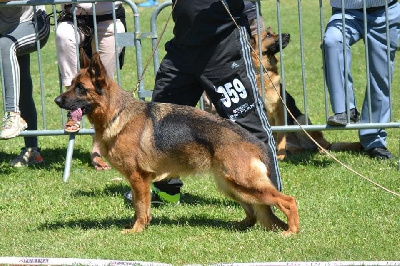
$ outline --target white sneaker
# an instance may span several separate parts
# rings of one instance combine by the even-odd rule
[[[9,139],[15,137],[17,137],[21,132],[27,128],[27,124],[24,119],[20,116],[20,113],[12,112],[6,112],[3,118],[2,130],[0,134],[0,139]]]

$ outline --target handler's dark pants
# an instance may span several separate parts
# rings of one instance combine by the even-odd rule
[[[193,106],[197,104],[203,92],[206,91],[220,116],[230,119],[253,134],[265,143],[270,159],[271,180],[278,190],[282,191],[282,183],[276,156],[275,144],[270,125],[267,119],[264,105],[258,94],[254,69],[249,46],[247,42],[247,32],[245,27],[237,28],[213,39],[212,43],[200,46],[184,46],[176,44],[173,39],[164,45],[167,53],[161,64],[156,77],[156,82],[152,97],[153,101]],[[180,188],[183,184],[178,178],[154,183],[155,187],[169,194],[175,194],[180,192]]]

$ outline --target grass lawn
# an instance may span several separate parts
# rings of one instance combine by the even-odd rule
[[[96,172],[90,163],[91,136],[77,136],[70,178],[66,184],[62,182],[68,136],[48,136],[38,138],[45,161],[42,165],[19,169],[9,167],[8,162],[16,156],[24,145],[21,137],[1,142],[0,151],[0,257],[31,257],[103,259],[162,262],[175,265],[192,264],[310,261],[399,261],[400,241],[400,198],[386,192],[347,170],[324,154],[306,153],[291,156],[279,164],[284,184],[284,193],[294,196],[298,201],[301,229],[300,234],[290,237],[283,237],[280,233],[268,232],[258,225],[246,230],[240,230],[232,224],[245,216],[241,207],[218,192],[211,177],[207,175],[185,177],[181,204],[175,206],[165,205],[152,208],[153,219],[149,227],[141,234],[124,235],[120,233],[132,221],[133,209],[123,198],[123,193],[130,189],[127,183],[116,170]],[[318,0],[302,0],[305,63],[306,73],[304,78],[307,89],[309,114],[314,124],[325,124],[322,66],[320,46],[319,17]],[[282,19],[282,31],[291,33],[292,39],[284,54],[286,87],[301,105],[303,80],[301,70],[297,1],[286,1],[281,3]],[[393,191],[400,192],[400,178],[397,159],[388,161],[376,161],[360,153],[338,152],[333,155],[357,171]],[[51,129],[61,129],[60,110],[53,102],[59,91],[56,56],[53,32],[48,43],[42,50],[47,127]],[[365,70],[363,64],[363,44],[354,46],[354,57],[353,74],[358,103],[362,102],[365,85]],[[131,90],[137,82],[134,48],[127,48],[126,64],[121,72],[123,88]],[[357,131],[342,131],[329,131],[324,134],[329,141],[357,141]],[[267,24],[277,29],[275,5],[274,1],[262,1],[262,11]],[[398,159],[400,134],[398,129],[388,129],[388,147]],[[36,53],[31,56],[37,108],[42,106],[39,91],[39,80]],[[152,9],[142,9],[141,14],[141,31],[149,31],[148,23]],[[400,98],[398,70],[393,81],[393,99]],[[159,50],[160,58],[164,55],[163,43],[171,37],[172,27],[171,21]],[[144,62],[151,54],[150,41],[143,40]],[[152,87],[154,74],[151,67],[145,78],[146,89]],[[393,105],[394,121],[400,121],[399,104],[397,100]],[[159,18],[160,30],[169,13],[163,10]],[[329,16],[328,3],[324,3],[324,26]],[[39,114],[40,128],[43,119]],[[277,215],[284,218],[278,210]],[[131,24],[129,30],[134,31]]]

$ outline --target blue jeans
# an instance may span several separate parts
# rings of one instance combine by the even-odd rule
[[[385,8],[383,7],[379,10],[367,14],[367,34],[365,37],[364,26],[364,16],[362,10],[351,10],[349,9],[345,11],[346,48],[347,68],[348,72],[347,91],[350,109],[355,108],[356,105],[353,88],[352,76],[350,71],[351,67],[351,51],[350,47],[361,39],[368,42],[369,76],[370,82],[371,109],[370,111],[367,97],[365,96],[362,108],[361,123],[384,123],[388,121],[390,117],[390,105],[389,98],[390,94],[389,85],[389,76],[393,78],[393,64],[400,34],[400,4],[396,3],[388,8],[389,37],[390,41],[390,68],[388,71],[387,52],[386,19]],[[333,113],[341,113],[346,111],[346,97],[344,86],[345,82],[342,25],[342,10],[337,8],[332,8],[332,16],[326,28],[323,43],[326,76],[326,80],[329,91]],[[384,129],[364,129],[359,131],[359,136],[362,146],[367,150],[378,147],[386,147],[386,140],[387,134]],[[372,119],[370,122],[369,111],[372,115]]]

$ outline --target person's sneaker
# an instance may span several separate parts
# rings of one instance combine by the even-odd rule
[[[9,164],[10,166],[17,167],[22,167],[34,164],[42,163],[43,159],[40,153],[40,148],[23,147],[25,148],[21,148],[21,150],[20,155],[13,159]]]
[[[138,7],[153,7],[158,5],[158,2],[154,0],[147,0],[147,1],[137,4]]]
[[[24,119],[20,116],[20,113],[12,112],[6,112],[3,118],[2,125],[2,130],[0,134],[0,139],[9,139],[15,137],[17,137],[21,132],[27,128],[27,124]]]
[[[329,117],[327,121],[327,124],[333,126],[344,126],[348,124],[347,117],[347,113],[345,112],[341,113],[338,113],[334,115]],[[354,109],[350,109],[350,123],[357,123],[360,119],[360,114],[357,109],[353,108]]]
[[[157,189],[153,186],[152,185],[151,198],[151,204],[179,204],[180,202],[180,193],[173,195],[168,194]],[[127,201],[132,202],[132,192],[131,190],[124,193],[124,197]],[[158,192],[154,191],[158,190]]]
[[[381,159],[383,160],[390,159],[394,158],[394,155],[389,152],[386,147],[377,147],[364,151],[372,158]]]

